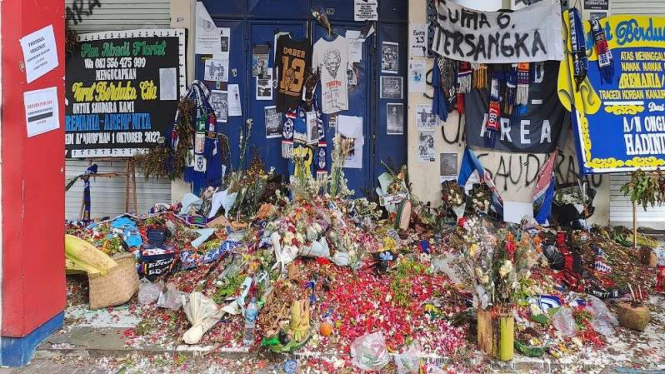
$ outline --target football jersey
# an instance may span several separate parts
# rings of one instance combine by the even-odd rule
[[[275,99],[277,111],[283,113],[290,109],[294,109],[298,107],[302,100],[302,91],[304,87],[305,77],[307,69],[311,64],[311,48],[309,39],[295,40],[291,39],[287,34],[279,37],[277,44],[277,48],[275,62],[275,68],[277,72],[278,81],[276,99]]]

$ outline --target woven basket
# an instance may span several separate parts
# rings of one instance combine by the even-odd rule
[[[113,306],[121,305],[129,301],[133,295],[137,292],[139,285],[139,278],[137,273],[135,260],[133,254],[124,254],[113,258],[119,265],[111,269],[108,274],[103,276],[99,274],[89,274],[89,303],[92,310]]]

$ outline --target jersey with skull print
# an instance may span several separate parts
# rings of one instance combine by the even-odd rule
[[[326,114],[333,114],[341,111],[348,110],[348,96],[347,79],[348,57],[348,43],[347,39],[341,36],[336,36],[335,40],[329,41],[322,38],[315,43],[313,50],[313,69],[321,72],[322,100],[322,112]]]

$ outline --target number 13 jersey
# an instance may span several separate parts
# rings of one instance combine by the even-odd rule
[[[291,39],[288,35],[282,35],[277,42],[277,51],[275,59],[275,67],[278,73],[278,82],[276,100],[276,111],[284,113],[289,109],[294,109],[298,107],[302,100],[302,91],[304,87],[305,75],[308,67],[311,66],[311,49],[309,39],[295,40]]]

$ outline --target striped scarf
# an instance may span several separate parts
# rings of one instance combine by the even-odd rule
[[[605,32],[601,26],[599,20],[595,18],[591,20],[591,28],[598,59],[598,63],[600,71],[601,81],[603,83],[612,83],[614,72],[614,67],[612,53],[608,45]]]
[[[583,82],[587,75],[588,67],[588,61],[586,53],[586,46],[584,32],[580,14],[576,8],[572,8],[569,12],[571,43],[572,47],[573,69],[574,77],[577,87]]]

